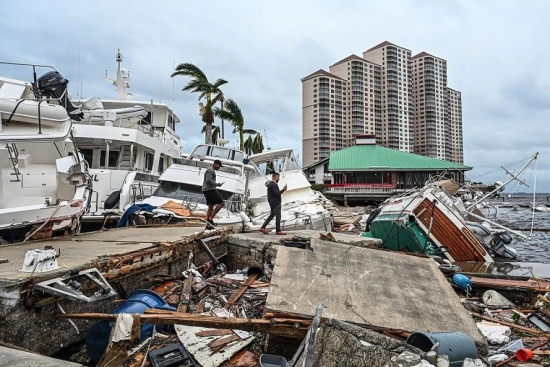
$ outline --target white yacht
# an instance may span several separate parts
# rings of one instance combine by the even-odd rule
[[[35,78],[34,83],[0,77],[0,235],[3,241],[14,242],[51,237],[57,234],[69,234],[79,231],[81,217],[89,207],[91,196],[91,180],[86,163],[80,154],[75,154],[76,149],[71,139],[72,121],[66,109],[45,98],[40,89],[41,83]],[[35,70],[43,66],[23,64],[1,63],[13,66],[28,66]]]
[[[224,227],[233,227],[236,232],[242,232],[244,223],[249,219],[245,213],[246,207],[246,199],[245,195],[248,176],[254,172],[254,168],[246,163],[244,152],[237,149],[205,144],[200,144],[179,164],[172,164],[160,177],[160,185],[152,196],[142,201],[141,204],[148,204],[156,207],[150,215],[140,212],[136,213],[132,223],[172,223],[184,221],[189,217],[206,219],[207,206],[202,191],[204,173],[213,163],[217,159],[221,161],[223,166],[216,172],[217,182],[225,183],[217,189],[225,202],[224,208],[219,212],[214,220],[217,226]]]
[[[106,214],[117,222],[125,206],[150,196],[158,186],[158,181],[161,174],[174,163],[181,161],[182,142],[176,134],[176,125],[180,120],[172,109],[163,103],[148,101],[137,101],[131,100],[132,95],[128,92],[131,80],[129,70],[121,67],[122,55],[118,52],[116,59],[118,66],[115,80],[107,78],[116,87],[117,99],[100,99],[96,97],[86,100],[63,100],[67,109],[78,115],[73,124],[76,144],[88,163],[94,189],[90,211],[84,215],[83,221],[104,223]],[[65,96],[66,85],[56,92]]]
[[[271,150],[250,156],[250,164],[254,166],[255,170],[249,181],[249,202],[250,210],[249,215],[250,221],[245,224],[245,232],[258,231],[270,212],[270,208],[267,199],[266,181],[271,179],[271,174],[274,170],[280,173],[279,185],[281,189],[286,184],[288,189],[282,196],[281,230],[293,230],[308,229],[326,231],[332,231],[332,211],[336,209],[335,205],[320,192],[312,190],[309,182],[298,165],[291,149],[279,149]],[[271,230],[276,226],[273,219],[266,229]]]

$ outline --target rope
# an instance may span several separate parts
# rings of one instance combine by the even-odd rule
[[[25,242],[41,229],[50,221],[60,207],[60,205],[59,203],[54,211],[46,221],[39,227],[24,239],[22,242]]]

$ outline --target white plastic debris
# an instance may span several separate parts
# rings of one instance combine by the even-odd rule
[[[463,363],[463,367],[486,367],[488,366],[479,359],[476,359],[466,358]]]
[[[476,324],[481,333],[485,336],[490,344],[499,344],[508,343],[510,340],[509,335],[511,334],[511,330],[509,327],[501,325],[496,323],[488,322],[483,321]]]
[[[509,358],[508,357],[506,354],[495,354],[497,355],[493,355],[487,358],[488,361],[493,364],[496,364],[505,360]]]
[[[498,350],[499,353],[507,351],[516,353],[515,352],[518,350],[524,348],[524,345],[522,340],[520,339],[513,341],[499,349]]]
[[[122,314],[118,314],[116,322],[114,328],[112,340],[114,342],[118,342],[124,340],[131,340],[131,333],[134,319],[131,314],[120,313]]]
[[[486,305],[499,306],[505,305],[508,306],[515,306],[514,303],[509,300],[505,297],[503,296],[499,293],[493,290],[487,290],[483,295],[482,297],[483,301]]]

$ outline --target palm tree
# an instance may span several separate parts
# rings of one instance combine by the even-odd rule
[[[233,133],[239,133],[239,145],[241,150],[245,150],[245,142],[244,135],[247,134],[252,135],[257,133],[257,131],[250,129],[244,129],[244,118],[242,112],[240,108],[233,99],[226,100],[221,109],[216,107],[214,108],[214,112],[215,116],[223,120],[229,121],[233,127]]]
[[[227,83],[227,81],[223,79],[217,79],[215,83],[210,83],[203,71],[195,65],[188,63],[182,63],[177,66],[174,72],[171,76],[173,77],[179,75],[187,76],[191,78],[187,85],[181,90],[185,91],[189,91],[193,93],[200,93],[199,97],[199,101],[204,99],[207,104],[199,103],[200,110],[200,114],[205,125],[205,144],[212,144],[212,128],[214,120],[214,114],[213,110],[216,103],[223,99],[223,93],[220,88],[223,85]]]
[[[260,133],[256,133],[255,137],[253,139],[251,135],[250,134],[246,140],[245,140],[243,149],[245,153],[249,155],[253,154],[260,153],[264,150],[263,139],[262,141],[262,136]]]
[[[213,125],[212,128],[212,144],[216,145],[219,137],[220,137],[220,127],[215,125]],[[202,128],[201,133],[205,133],[206,131],[206,123]]]

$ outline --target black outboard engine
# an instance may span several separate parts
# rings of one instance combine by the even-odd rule
[[[56,71],[51,71],[46,73],[37,79],[36,92],[43,97],[55,99],[65,108],[73,120],[81,120],[80,111],[78,107],[74,106],[70,100],[69,101],[67,86],[69,81]]]

